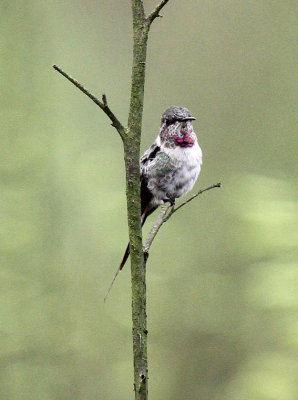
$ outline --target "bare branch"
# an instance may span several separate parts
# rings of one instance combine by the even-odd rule
[[[157,219],[152,228],[144,245],[143,246],[143,250],[145,254],[149,252],[149,249],[154,239],[162,225],[166,220],[166,217],[167,213],[171,206],[171,203],[167,202],[162,207]]]
[[[82,85],[76,80],[69,75],[59,67],[57,65],[53,65],[53,68],[57,71],[72,83],[80,90],[86,95],[96,104],[101,108],[104,113],[108,116],[112,123],[112,126],[116,128],[122,139],[123,139],[126,133],[124,126],[123,126],[114,114],[109,107],[107,102],[107,98],[105,94],[102,95],[102,102],[96,97],[91,93]]]
[[[167,221],[168,221],[171,216],[182,207],[184,206],[197,197],[203,193],[214,188],[219,188],[221,187],[221,183],[217,183],[198,192],[185,201],[177,207],[176,208],[169,203],[167,203],[163,206],[161,211],[149,234],[147,239],[143,247],[144,254],[148,257],[149,250],[153,241],[162,225]]]
[[[221,187],[221,183],[218,183],[211,186],[199,191],[199,192],[193,195],[192,196],[177,207],[172,209],[170,214],[166,216],[165,223],[172,215],[172,214],[179,210],[180,208],[184,206],[195,198],[202,194],[203,193],[214,188],[219,188]]]
[[[162,0],[150,14],[148,15],[147,20],[149,23],[150,25],[154,20],[155,18],[160,17],[159,13],[163,7],[167,4],[169,0]]]

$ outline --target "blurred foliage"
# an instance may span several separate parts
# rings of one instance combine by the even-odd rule
[[[221,181],[224,188],[206,193],[174,216],[162,229],[152,248],[148,265],[148,306],[150,395],[151,399],[250,400],[294,400],[298,398],[297,371],[298,327],[297,254],[298,221],[296,104],[297,94],[297,65],[295,11],[298,3],[292,0],[261,1],[191,0],[187,2],[170,2],[152,28],[149,44],[142,149],[151,144],[158,132],[160,115],[169,104],[186,105],[198,118],[195,125],[204,154],[204,164],[197,188]],[[0,298],[1,376],[0,395],[4,400],[117,399],[133,397],[132,376],[129,267],[121,273],[106,305],[103,298],[127,242],[125,189],[121,142],[102,112],[50,67],[55,62],[96,93],[106,92],[114,110],[124,122],[127,113],[131,58],[130,2],[82,0],[48,1],[2,0],[1,5],[1,192],[0,201],[1,291]],[[146,0],[148,11],[155,5],[156,0]]]

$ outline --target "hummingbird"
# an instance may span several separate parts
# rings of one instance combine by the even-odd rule
[[[187,108],[178,106],[171,106],[164,111],[161,117],[161,125],[159,133],[155,141],[140,159],[140,166],[141,180],[140,184],[141,200],[141,224],[143,226],[148,216],[154,212],[161,205],[169,201],[173,206],[176,200],[190,191],[193,187],[200,173],[202,162],[202,152],[192,125],[192,121],[196,119]],[[118,274],[123,268],[130,254],[130,249],[128,244],[122,260],[112,282],[105,298],[106,299],[115,280]]]

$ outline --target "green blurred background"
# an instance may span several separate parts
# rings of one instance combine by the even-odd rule
[[[224,187],[206,193],[179,212],[163,227],[151,250],[147,268],[150,399],[251,400],[296,400],[298,396],[298,289],[297,247],[298,223],[296,103],[297,95],[297,29],[295,24],[296,0],[202,0],[172,1],[163,9],[164,18],[155,21],[149,41],[142,146],[142,152],[151,144],[158,132],[161,112],[171,104],[187,106],[197,118],[194,124],[203,151],[204,163],[196,190],[221,181]],[[129,1],[63,0],[1,0],[1,225],[1,300],[0,304],[1,372],[0,397],[6,400],[133,399],[130,297],[130,276],[128,267],[120,274],[107,303],[103,304],[103,297],[122,256],[127,240],[124,164],[121,141],[106,117],[90,100],[52,69],[52,64],[58,64],[96,94],[106,93],[111,107],[125,124],[128,109],[131,67],[131,13]],[[157,0],[144,0],[148,12]]]

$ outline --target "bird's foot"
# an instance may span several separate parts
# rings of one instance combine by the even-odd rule
[[[175,206],[175,198],[172,197],[168,195],[166,199],[164,199],[165,204],[167,202],[169,202],[173,208],[174,204]]]

